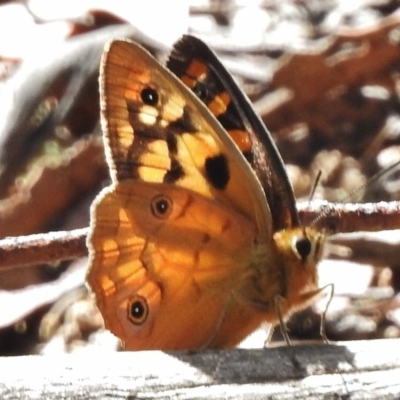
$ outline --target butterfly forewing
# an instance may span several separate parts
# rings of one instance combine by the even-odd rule
[[[268,205],[258,179],[248,164],[243,163],[243,156],[218,122],[201,103],[180,81],[167,71],[145,50],[138,45],[125,41],[118,40],[110,43],[103,59],[101,76],[102,118],[105,134],[106,147],[109,153],[107,157],[114,180],[137,179],[148,182],[167,183],[192,190],[209,198],[216,198],[233,204],[256,223],[261,237],[269,237],[271,233],[271,219]]]

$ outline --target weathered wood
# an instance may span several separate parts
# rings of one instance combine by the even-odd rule
[[[14,399],[109,399],[166,398],[185,399],[229,399],[233,398],[250,399],[357,399],[400,399],[400,339],[341,343],[334,345],[306,345],[268,349],[217,351],[164,353],[159,351],[128,353],[83,353],[79,355],[35,356],[0,358],[0,398],[5,400]]]

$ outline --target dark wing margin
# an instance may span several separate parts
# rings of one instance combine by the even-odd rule
[[[198,38],[185,34],[174,46],[167,62],[167,67],[191,89],[206,105],[232,137],[255,172],[263,187],[272,214],[274,231],[300,226],[293,190],[282,159],[270,133],[260,118],[255,112],[250,101],[234,80],[232,76],[221,63],[213,51],[203,42]]]

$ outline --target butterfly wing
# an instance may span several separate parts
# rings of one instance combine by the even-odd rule
[[[236,301],[235,296],[249,272],[248,268],[254,247],[255,225],[248,219],[229,207],[187,190],[164,184],[136,182],[133,186],[129,180],[116,183],[101,194],[92,209],[92,221],[97,221],[88,241],[96,251],[91,252],[91,267],[88,278],[104,318],[106,327],[123,340],[128,350],[149,349],[194,349],[228,343],[233,332],[219,329],[221,324],[229,323],[229,310]],[[243,337],[242,330],[251,331],[247,323],[235,333]]]
[[[197,38],[189,35],[185,35],[174,46],[166,66],[183,81],[208,107],[218,120],[228,132],[256,173],[264,189],[271,211],[274,231],[299,226],[299,220],[292,188],[287,175],[283,162],[270,133],[260,118],[254,111],[247,97],[238,86],[231,75],[207,45]]]
[[[232,140],[204,106],[185,85],[159,64],[141,46],[125,41],[112,41],[106,50],[103,60],[100,82],[102,120],[106,153],[114,185],[100,195],[92,207],[91,226],[88,244],[90,251],[90,268],[86,279],[94,292],[107,327],[124,341],[127,349],[161,348],[166,349],[233,345],[260,324],[262,316],[257,313],[245,312],[245,308],[252,308],[247,300],[242,304],[241,290],[246,278],[253,269],[249,269],[258,243],[268,252],[272,226],[267,202],[257,177]],[[158,195],[171,199],[175,211],[162,221],[151,215],[153,201]],[[245,323],[241,317],[241,310],[248,316]]]
[[[133,179],[157,183],[164,183],[189,189],[210,198],[215,198],[234,205],[238,210],[251,218],[256,223],[260,240],[267,240],[271,235],[272,225],[268,204],[258,179],[233,141],[194,94],[174,76],[165,69],[144,49],[129,41],[117,40],[110,42],[103,57],[100,81],[102,122],[108,161],[114,181]]]
[[[315,263],[307,251],[313,244],[303,240],[306,233],[304,229],[275,232],[276,226],[294,227],[296,223],[292,209],[281,219],[272,220],[268,202],[280,211],[272,200],[274,196],[267,191],[268,203],[256,173],[258,166],[246,160],[235,136],[230,137],[220,124],[188,88],[141,47],[131,42],[118,40],[110,43],[104,54],[100,81],[102,121],[107,159],[114,184],[98,196],[92,207],[90,233],[88,237],[90,264],[87,280],[95,294],[107,327],[125,342],[127,349],[195,349],[205,347],[227,347],[235,345],[264,321],[276,323],[278,319],[275,304],[277,296],[282,297],[281,312],[285,315],[302,306],[315,294]],[[279,163],[272,153],[272,163],[266,174],[281,173],[274,163]],[[242,130],[239,136],[252,138],[250,148],[257,145],[257,137]],[[282,193],[275,198],[292,208],[292,200],[286,202]],[[301,254],[290,251],[298,243],[302,244]],[[267,188],[273,190],[274,178],[270,178]],[[278,190],[289,190],[284,183]],[[231,100],[236,107],[241,103]],[[276,240],[278,233],[282,239]]]

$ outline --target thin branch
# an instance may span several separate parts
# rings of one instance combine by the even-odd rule
[[[0,240],[0,270],[13,267],[35,265],[33,264],[49,263],[83,257],[87,255],[86,238],[88,231],[88,227],[76,230],[44,233],[26,236],[10,237]]]
[[[340,232],[373,231],[400,229],[400,202],[389,202],[358,204],[339,204],[316,201],[308,202],[298,204],[299,213],[305,226],[318,218],[318,224],[329,231]],[[0,240],[0,269],[55,262],[87,256],[86,239],[88,228],[78,229],[79,230],[44,233],[27,236],[11,237]]]
[[[310,202],[297,203],[297,207],[299,211],[300,218],[304,225],[316,224],[322,228],[334,233],[340,233],[362,231],[375,231],[400,229],[400,201],[372,203],[331,203],[324,201],[314,201]]]

